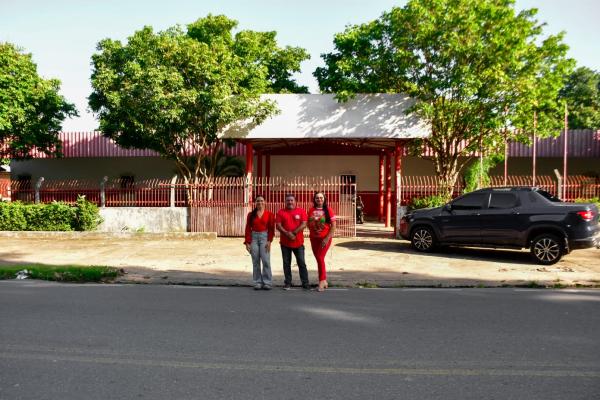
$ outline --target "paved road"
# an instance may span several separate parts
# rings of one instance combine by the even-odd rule
[[[310,399],[597,399],[600,388],[600,290],[455,289],[338,289],[323,293],[296,291],[257,292],[243,288],[215,288],[176,286],[92,285],[66,285],[28,281],[0,281],[0,399]]]

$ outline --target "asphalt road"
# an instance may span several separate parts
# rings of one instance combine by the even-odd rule
[[[599,399],[600,384],[600,290],[450,289],[370,289],[330,290],[325,293],[294,291],[256,292],[246,288],[224,288],[141,285],[66,285],[29,281],[0,281],[0,399],[441,399]]]

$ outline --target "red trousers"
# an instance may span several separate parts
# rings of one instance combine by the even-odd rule
[[[326,273],[325,258],[326,254],[330,247],[332,242],[331,238],[325,247],[321,246],[323,239],[319,238],[310,238],[312,250],[314,255],[317,262],[318,268],[319,281],[326,280]]]

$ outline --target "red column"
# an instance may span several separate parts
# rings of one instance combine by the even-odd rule
[[[396,196],[394,210],[394,217],[395,221],[394,228],[394,237],[397,237],[399,226],[398,213],[398,209],[401,205],[402,196],[401,187],[401,178],[400,180],[401,172],[401,160],[402,152],[403,148],[401,143],[397,141],[395,151],[395,190]]]
[[[250,177],[252,176],[253,166],[253,147],[252,143],[248,142],[246,144],[246,175]]]
[[[385,218],[385,227],[390,227],[391,223],[391,182],[392,184],[391,177],[391,160],[392,154],[388,151],[386,154],[386,195]]]
[[[382,222],[384,221],[384,180],[385,174],[384,159],[384,155],[382,152],[379,156],[379,221]]]
[[[263,170],[263,166],[262,153],[259,151],[256,152],[257,160],[257,171],[256,175],[258,178],[262,177]]]

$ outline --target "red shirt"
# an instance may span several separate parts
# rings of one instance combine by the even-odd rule
[[[307,215],[304,209],[300,208],[297,208],[290,210],[284,208],[278,211],[276,217],[276,223],[280,223],[285,231],[292,231],[298,228],[302,223],[307,221]],[[296,235],[295,239],[291,240],[285,235],[280,235],[280,244],[290,248],[297,248],[303,245],[304,241],[303,232],[301,229]]]
[[[274,225],[275,227],[274,217],[273,213],[265,209],[261,218],[257,214],[253,221],[250,220],[252,213],[248,213],[246,222],[245,233],[245,239],[244,244],[250,244],[252,240],[251,232],[262,232],[267,231],[267,239],[270,243],[273,239],[274,235]]]
[[[326,222],[325,211],[321,208],[316,208],[314,207],[309,210],[308,215],[308,226],[311,238],[324,238],[329,232],[331,228],[331,224]],[[335,221],[335,215],[330,207],[328,208],[331,221]]]

